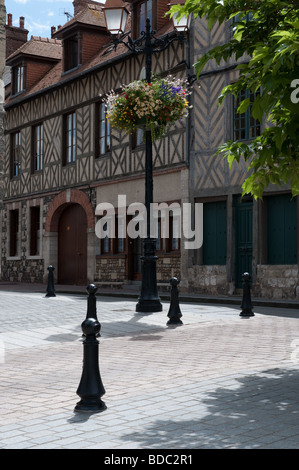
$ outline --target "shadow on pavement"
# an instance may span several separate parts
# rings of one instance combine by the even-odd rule
[[[144,448],[161,449],[167,448],[176,449],[195,449],[204,448],[208,449],[231,448],[284,448],[283,442],[293,443],[292,448],[299,448],[299,369],[292,370],[274,369],[237,379],[235,385],[231,388],[219,388],[211,392],[198,392],[198,411],[196,411],[196,405],[192,407],[192,414],[203,416],[198,419],[180,419],[181,408],[178,412],[178,419],[168,420],[157,419],[154,424],[143,428],[142,433],[134,432],[122,436],[122,440],[126,442],[126,448],[130,442],[138,442],[138,447]],[[186,414],[188,414],[188,396],[186,396]],[[173,402],[173,411],[177,405]],[[192,398],[194,402],[194,393]]]

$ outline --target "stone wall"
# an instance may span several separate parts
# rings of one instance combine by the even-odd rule
[[[213,266],[205,265],[198,265],[188,269],[188,291],[191,293],[197,293],[215,295],[224,295],[228,294],[229,289],[229,285],[227,279],[226,265],[217,265]]]
[[[264,298],[285,299],[299,299],[299,278],[298,265],[257,265],[257,273],[256,282],[252,290],[253,295]]]
[[[96,258],[96,269],[95,282],[123,282],[126,278],[126,261],[125,256],[122,257],[118,256],[102,256]]]

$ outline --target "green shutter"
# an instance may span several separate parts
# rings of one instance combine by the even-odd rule
[[[210,203],[204,204],[203,219],[203,264],[208,265],[226,265],[226,202],[216,202],[214,203]]]
[[[280,196],[267,197],[267,213],[268,229],[267,233],[268,259],[268,264],[297,264],[297,221],[296,198],[292,199],[290,195],[280,195]]]

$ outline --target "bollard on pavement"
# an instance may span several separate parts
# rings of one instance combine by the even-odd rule
[[[77,394],[81,399],[75,407],[75,411],[94,413],[101,412],[107,409],[106,405],[100,398],[105,394],[105,390],[101,378],[99,366],[99,342],[96,338],[100,332],[101,326],[97,319],[98,318],[88,318],[89,309],[91,309],[91,314],[94,313],[95,302],[93,296],[95,292],[93,285],[89,285],[87,289],[89,293],[88,302],[88,308],[87,317],[84,321],[81,326],[84,337],[83,346],[83,367],[81,379],[77,390]]]
[[[48,269],[49,272],[48,277],[48,281],[46,297],[56,297],[54,285],[54,267],[50,265],[47,269]]]
[[[242,275],[243,285],[243,297],[242,302],[240,307],[242,310],[240,314],[241,317],[249,317],[254,316],[254,314],[252,310],[253,306],[251,302],[251,295],[250,288],[251,290],[250,284],[251,278],[250,273],[246,272]]]
[[[93,318],[98,321],[97,314],[96,299],[96,295],[95,295],[98,289],[94,284],[89,284],[87,287],[88,296],[87,307],[87,312],[86,319],[91,318]],[[97,333],[97,337],[101,337],[100,333]]]
[[[168,313],[169,321],[168,319],[167,325],[180,325],[184,323],[181,320],[182,315],[179,304],[179,294],[178,287],[177,287],[180,282],[177,278],[174,277],[170,279],[171,289],[171,296],[170,307]]]

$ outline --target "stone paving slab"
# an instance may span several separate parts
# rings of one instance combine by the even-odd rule
[[[98,414],[75,413],[74,408],[79,398],[76,394],[81,375],[83,351],[80,326],[86,315],[86,297],[76,295],[60,295],[54,298],[46,298],[39,293],[17,293],[1,291],[0,296],[0,344],[4,353],[0,365],[1,380],[0,387],[0,449],[103,449],[107,450],[158,449],[262,449],[299,448],[299,341],[298,325],[299,310],[268,307],[255,308],[255,317],[244,319],[239,316],[240,310],[237,306],[181,303],[183,325],[176,327],[166,326],[169,304],[165,303],[163,312],[152,314],[135,313],[136,300],[97,297],[97,315],[102,326],[100,342],[100,370],[106,393],[103,398],[108,410]]]

